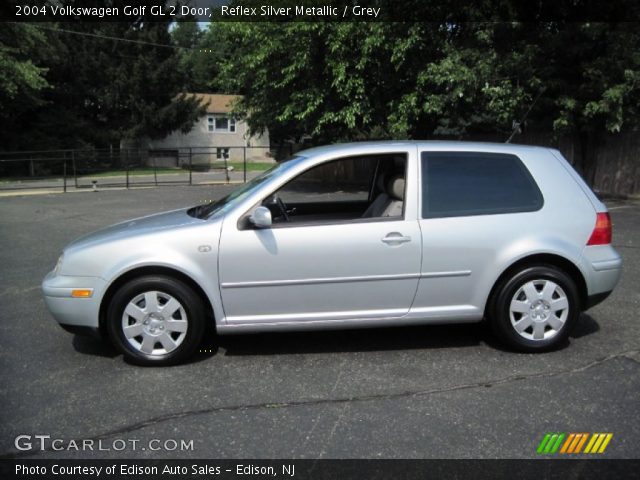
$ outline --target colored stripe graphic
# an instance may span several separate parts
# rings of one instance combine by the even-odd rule
[[[564,433],[560,433],[554,445],[551,449],[550,453],[555,454],[559,448],[561,444],[563,439],[564,439],[565,435]]]
[[[574,433],[570,433],[561,450],[560,453],[562,454],[566,453],[569,447],[573,441],[575,437],[576,434]]]
[[[582,434],[575,434],[574,439],[569,448],[567,452],[567,453],[571,454],[575,451],[578,444],[581,440],[582,438]]]
[[[612,438],[613,434],[611,433],[607,433],[605,439],[602,444],[598,452],[596,453],[600,454],[604,453],[604,452]]]
[[[549,440],[551,436],[551,434],[547,433],[539,445],[537,451],[538,454],[542,454],[546,445]]]
[[[565,437],[565,433],[548,433],[542,440],[538,447],[537,452],[539,454],[553,454],[557,452],[562,442]]]
[[[612,433],[594,433],[586,448],[584,453],[589,453],[593,454],[597,453],[600,454],[604,452],[608,445],[612,437]]]
[[[589,434],[587,433],[582,433],[581,436],[582,436],[580,440],[573,453],[580,453],[582,449],[584,444],[589,436]]]
[[[601,444],[606,436],[605,434],[599,434],[598,440],[596,442],[592,449],[591,453],[596,453],[599,449]]]
[[[545,454],[551,453],[551,449],[555,443],[556,440],[558,436],[558,434],[553,434],[547,443],[545,448],[544,451]]]
[[[537,454],[578,454],[582,453],[587,454],[603,454],[613,437],[612,433],[550,433],[546,433],[537,449]]]
[[[598,437],[598,434],[593,434],[585,450],[585,453],[590,453],[592,448],[596,441]]]

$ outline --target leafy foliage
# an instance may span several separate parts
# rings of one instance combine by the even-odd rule
[[[11,26],[15,31],[0,37],[0,61],[11,68],[2,68],[0,79],[0,100],[3,112],[9,112],[10,120],[0,134],[3,149],[66,148],[91,145],[100,147],[117,146],[121,140],[163,136],[176,129],[189,130],[202,111],[197,101],[180,95],[184,90],[183,75],[180,66],[179,49],[173,48],[168,22],[147,22],[141,17],[127,22],[24,24]],[[164,4],[164,1],[148,1],[147,4]],[[5,37],[14,38],[14,48]],[[130,40],[130,42],[113,40],[112,38]],[[124,3],[114,0],[113,5]]]
[[[5,131],[9,130],[16,117],[42,104],[41,94],[50,86],[46,78],[47,68],[40,66],[47,53],[45,38],[42,32],[30,25],[22,24],[6,24],[0,31],[0,130]]]
[[[34,24],[6,24],[0,32],[0,100],[1,144],[4,149],[116,145],[123,139],[161,137],[174,129],[188,130],[203,111],[193,98],[180,96],[181,92],[243,93],[237,114],[246,118],[253,133],[268,129],[275,143],[289,140],[319,143],[361,139],[455,137],[478,133],[508,138],[514,121],[527,114],[527,128],[575,135],[588,151],[588,142],[596,142],[601,133],[637,129],[640,106],[640,31],[635,23],[558,22],[486,22],[488,3],[466,4],[453,20],[447,5],[428,0],[405,3],[403,8],[422,8],[433,12],[437,22],[346,22],[211,23],[203,30],[193,21],[146,22],[144,17],[125,22]],[[145,44],[115,41],[106,37],[115,37]],[[88,36],[51,30],[75,30]],[[146,5],[165,3],[161,0],[146,0]],[[505,9],[514,8],[515,3],[504,2]],[[117,6],[124,0],[111,0]]]
[[[182,87],[185,92],[216,92],[235,93],[226,90],[219,80],[220,66],[227,59],[232,57],[234,53],[224,41],[216,24],[212,23],[206,30],[201,30],[197,23],[188,18],[178,22],[171,32],[174,43],[179,46],[184,48],[178,52],[179,62],[178,68],[182,78]]]
[[[235,55],[224,62],[219,76],[222,83],[246,96],[238,111],[247,117],[254,132],[269,128],[274,138],[310,136],[316,142],[364,138],[423,138],[437,135],[462,136],[476,132],[509,133],[514,120],[520,119],[536,98],[540,96],[528,119],[529,124],[539,129],[575,132],[614,132],[637,125],[640,35],[634,24],[546,23],[368,23],[242,23],[221,25],[227,43],[234,46]]]

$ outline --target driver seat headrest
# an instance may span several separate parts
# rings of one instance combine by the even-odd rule
[[[391,178],[388,183],[387,188],[387,193],[392,199],[402,201],[404,197],[405,183],[404,177],[397,175]]]

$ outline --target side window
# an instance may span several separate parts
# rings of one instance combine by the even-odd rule
[[[422,218],[435,218],[535,211],[542,207],[543,201],[541,193],[532,176],[518,157],[510,154],[463,152],[423,152],[421,156],[422,170]]]
[[[352,157],[331,161],[312,168],[301,174],[286,184],[262,203],[270,209],[275,223],[296,223],[349,221],[387,217],[403,217],[404,181],[407,155],[385,154]],[[281,212],[286,209],[286,216]]]
[[[364,158],[349,158],[323,164],[311,169],[300,175],[280,189],[278,193],[281,199],[287,203],[300,203],[346,201],[367,201],[370,187],[377,162]]]

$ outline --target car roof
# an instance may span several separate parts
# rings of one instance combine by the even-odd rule
[[[404,149],[412,146],[417,147],[427,148],[431,150],[447,150],[486,151],[497,151],[514,152],[535,149],[547,149],[547,147],[507,143],[485,142],[453,141],[429,140],[391,140],[387,141],[369,141],[345,143],[341,143],[310,148],[298,152],[294,155],[306,157],[340,151],[347,152],[354,150],[359,150],[370,147],[379,147],[387,151],[389,147],[395,146]]]

